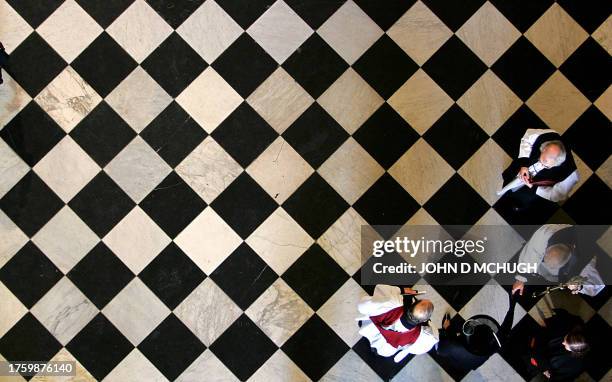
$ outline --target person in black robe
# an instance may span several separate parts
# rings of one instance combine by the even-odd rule
[[[464,376],[471,370],[475,370],[483,364],[492,355],[496,352],[504,345],[512,327],[515,307],[517,300],[517,295],[509,294],[509,309],[501,326],[496,323],[494,319],[480,315],[472,317],[473,320],[487,320],[492,321],[499,329],[495,331],[488,325],[483,324],[474,326],[470,335],[466,335],[463,330],[452,324],[447,314],[443,321],[441,330],[439,330],[440,340],[437,346],[437,354],[439,358],[439,362],[443,364],[446,369],[451,370],[454,374]]]
[[[550,381],[574,381],[585,369],[584,355],[589,351],[589,345],[583,333],[582,322],[580,318],[560,309],[556,309],[553,316],[545,320],[545,329],[534,335],[529,342],[528,359],[528,369],[532,377],[540,373]]]
[[[528,129],[521,140],[518,157],[502,174],[504,187],[498,194],[500,198],[495,207],[510,224],[542,224],[553,214],[557,207],[557,203],[567,199],[571,190],[579,180],[576,166],[569,147],[557,132],[549,129]]]

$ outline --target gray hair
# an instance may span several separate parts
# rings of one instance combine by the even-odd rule
[[[554,166],[558,166],[560,165],[565,161],[566,157],[566,150],[564,145],[562,141],[558,140],[554,140],[550,141],[547,141],[541,144],[540,147],[540,152],[543,152],[547,147],[551,145],[555,145],[559,148],[560,152],[557,158],[556,158]]]

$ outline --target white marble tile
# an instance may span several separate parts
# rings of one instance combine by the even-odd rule
[[[590,35],[557,3],[553,3],[546,11],[523,35],[547,58],[558,68]]]
[[[355,319],[359,314],[356,308],[362,297],[368,295],[353,278],[349,278],[340,289],[337,290],[317,312],[317,313],[334,331],[345,343],[351,347],[362,337],[358,334],[359,328]]]
[[[515,231],[511,226],[507,225],[500,226],[496,225],[475,225],[463,237],[467,239],[478,240],[486,239],[485,252],[481,254],[476,254],[472,256],[477,263],[488,263],[492,262],[501,263],[506,263],[524,246],[525,242],[522,236]]]
[[[317,32],[335,51],[351,65],[372,45],[373,45],[384,32],[363,10],[351,0],[349,0],[340,7],[317,31]]]
[[[18,227],[14,223],[1,209],[0,212],[0,269],[28,242],[28,236]]]
[[[136,381],[138,380],[150,382],[164,382],[169,381],[136,347],[104,378],[104,382],[117,382]]]
[[[2,312],[0,316],[0,338],[14,326],[28,311],[28,310],[12,292],[0,281],[0,297]]]
[[[209,204],[239,176],[243,169],[213,138],[209,136],[184,159],[175,169],[176,173],[204,200]]]
[[[282,204],[314,171],[310,165],[280,136],[275,141],[250,164],[246,171],[277,203]]]
[[[574,315],[578,316],[585,322],[591,319],[596,312],[580,295],[574,295],[566,290],[564,291],[555,291],[539,299],[539,300],[528,312],[531,317],[538,323],[543,324],[544,320],[552,316],[553,314],[553,309],[563,309]]]
[[[343,382],[347,381],[356,382],[370,382],[383,381],[353,350],[349,350],[321,379],[321,382]]]
[[[422,136],[455,102],[420,68],[389,98],[388,102],[391,107],[396,111]]]
[[[2,68],[2,75],[3,81],[2,90],[0,93],[0,126],[4,127],[7,123],[13,119],[32,99],[28,93]]]
[[[102,312],[121,332],[135,347],[145,338],[170,314],[170,310],[159,299],[139,278],[134,278],[128,285],[103,308]]]
[[[418,355],[413,359],[403,368],[397,373],[391,381],[394,382],[421,382],[425,377],[428,382],[451,382],[455,380],[441,367],[438,364],[429,354],[425,353],[425,354]]]
[[[99,241],[98,237],[77,215],[70,207],[66,205],[36,233],[32,240],[41,251],[65,274],[69,272]]]
[[[207,274],[211,274],[242,242],[240,236],[216,214],[212,208],[207,207],[176,237],[174,241],[185,253],[196,264]]]
[[[463,382],[483,382],[488,381],[511,382],[523,382],[524,380],[498,353],[494,353],[486,362],[477,369],[472,371],[461,380]]]
[[[240,380],[208,349],[203,353],[190,365],[183,372],[175,381],[178,382],[198,382],[202,380],[202,376],[206,374],[206,382],[237,382]]]
[[[266,382],[275,381],[298,382],[307,382],[311,381],[297,365],[279,348],[248,380],[248,382]]]
[[[73,0],[68,0],[61,5],[36,29],[37,33],[65,60],[69,63],[73,61],[103,30],[97,22]]]
[[[269,54],[280,64],[281,64],[314,32],[284,1],[280,0],[273,4],[247,29],[247,33]]]
[[[0,20],[3,20],[0,24],[0,36],[2,36],[2,41],[7,53],[11,53],[33,30],[31,26],[4,0],[0,2]],[[6,78],[5,82],[4,87],[6,84]]]
[[[315,100],[280,66],[248,97],[247,101],[252,108],[259,114],[281,135]]]
[[[480,314],[484,314],[493,318],[501,325],[506,314],[509,308],[509,300],[508,293],[496,282],[492,280],[488,284],[483,286],[480,290],[458,313],[466,320],[475,315]],[[513,319],[512,328],[525,316],[526,312],[520,304],[516,304]]]
[[[505,226],[509,224],[493,209],[490,209],[474,224],[477,225],[503,225]]]
[[[493,139],[488,139],[462,166],[458,171],[462,178],[470,184],[486,202],[492,205],[499,199],[496,192],[502,188],[502,172],[511,164],[512,160],[500,146]]]
[[[0,140],[0,197],[4,196],[29,170],[30,168],[6,143],[4,140]]]
[[[132,5],[115,20],[106,30],[139,64],[172,33],[173,29],[143,0],[136,0]]]
[[[491,66],[521,35],[520,31],[493,5],[486,1],[461,27],[455,34],[488,66]]]
[[[417,1],[403,16],[399,18],[396,22],[387,32],[388,36],[396,42],[418,65],[422,65],[454,34],[422,1]]]
[[[508,120],[523,103],[520,99],[492,70],[487,70],[460,98],[457,103],[482,129],[490,135],[492,135]]]
[[[84,118],[89,114],[102,99],[76,71],[70,67],[66,67],[55,79],[35,97],[36,103],[44,110],[68,133]]]
[[[75,375],[69,377],[40,375],[43,373],[40,373],[32,378],[29,382],[98,382],[81,363],[65,348],[63,348],[53,356],[49,361],[66,362],[75,362]]]
[[[420,138],[413,146],[402,155],[388,171],[391,176],[421,205],[425,204],[451,176],[455,173],[453,169],[424,139]]]
[[[43,296],[31,309],[32,313],[59,342],[65,345],[97,315],[99,311],[95,306],[67,277],[64,277]]]
[[[299,295],[281,279],[277,279],[245,312],[258,327],[279,347],[283,345],[314,313],[312,309],[299,297]]]
[[[355,203],[374,183],[386,171],[368,153],[364,148],[351,137],[348,138],[320,167],[317,171],[343,198],[351,204]]]
[[[358,271],[361,266],[361,226],[369,224],[351,207],[331,226],[328,228],[326,232],[317,239],[317,243],[349,274],[351,275]]]
[[[561,134],[565,132],[591,104],[589,100],[557,69],[546,81],[526,102],[527,106],[551,128]]]
[[[279,275],[285,272],[295,261],[300,256],[315,242],[285,210],[279,207],[244,241]]]
[[[136,67],[104,100],[139,134],[149,123],[171,103],[172,97],[165,92],[161,86],[140,67]]]
[[[202,56],[207,63],[211,63],[228,47],[238,38],[243,31],[241,27],[214,1],[205,1],[192,15],[179,26],[177,32],[194,50]]]
[[[190,295],[182,301],[180,305],[174,309],[174,313],[206,346],[210,346],[242,313],[242,311],[211,278],[206,278],[198,287],[194,289]]]
[[[105,167],[105,172],[137,203],[143,200],[172,170],[170,166],[138,135]]]
[[[423,208],[421,208],[407,221],[406,225],[438,225],[437,221]]]
[[[593,104],[605,115],[607,116],[609,120],[612,120],[612,85],[607,88],[607,89]],[[609,22],[611,31],[610,34],[611,38],[609,39],[612,40],[612,21]],[[608,51],[612,53],[612,49]],[[609,19],[610,20],[612,19],[612,15]]]
[[[176,98],[176,102],[184,108],[207,133],[211,134],[213,130],[242,103],[243,99],[212,67],[208,67]]]
[[[102,170],[95,161],[69,136],[65,136],[62,140],[49,151],[33,168],[34,172],[66,203],[67,203]]]
[[[149,263],[154,258],[170,243],[171,239],[165,234],[163,230],[156,225],[140,207],[137,206],[120,221],[103,239],[104,243],[127,265],[134,274],[140,273]]]
[[[351,68],[349,68],[319,97],[318,102],[349,134],[353,134],[382,104],[384,101],[376,91]]]

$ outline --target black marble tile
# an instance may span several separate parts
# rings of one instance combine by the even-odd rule
[[[177,97],[208,65],[176,32],[174,32],[163,42],[142,62],[141,66],[154,79],[160,84],[165,91],[173,97]]]
[[[33,171],[29,171],[15,186],[0,199],[0,207],[5,214],[27,235],[31,237],[51,219],[64,205],[62,201]]]
[[[103,237],[118,223],[128,214],[135,204],[132,200],[106,173],[102,171],[91,180],[68,204],[73,210],[99,237]]]
[[[7,145],[13,149],[29,166],[34,167],[66,134],[48,114],[38,106],[36,102],[32,101],[22,110],[0,131],[0,135]]]
[[[103,309],[135,276],[132,272],[103,242],[99,242],[93,249],[68,272],[67,277],[95,304],[98,309]]]
[[[194,219],[205,209],[207,205],[205,201],[196,193],[190,187],[179,175],[173,171],[139,203],[139,205],[152,219],[170,238],[174,238]]]
[[[292,264],[282,276],[283,280],[315,311],[319,309],[347,280],[349,276],[318,244],[314,244]]]
[[[406,82],[420,67],[390,38],[385,33],[353,64],[353,68],[385,99],[390,98],[396,90]]]
[[[227,259],[213,271],[210,276],[215,282],[241,309],[246,310],[278,277],[274,271],[246,243],[242,243]]]
[[[232,371],[241,380],[246,380],[277,350],[277,346],[263,333],[264,332],[243,313],[209,348],[222,363]]]
[[[172,241],[159,255],[150,262],[147,266],[138,276],[171,310],[176,308],[206,277],[203,271]]]
[[[246,168],[254,160],[278,137],[278,134],[248,103],[244,102],[235,110],[212,132],[212,136],[242,167]]]
[[[104,31],[70,64],[77,72],[100,96],[105,97],[129,75],[138,65],[134,59],[113,39]]]
[[[356,211],[371,225],[403,225],[417,212],[420,206],[401,185],[396,182],[389,174],[385,173],[367,190],[353,206]]]
[[[26,307],[30,308],[56,284],[63,276],[61,272],[32,242],[27,242],[0,270],[0,280]]]
[[[80,362],[95,379],[101,380],[109,374],[132,350],[133,346],[109,320],[100,312],[66,345],[66,349]]]
[[[336,151],[348,137],[349,135],[318,103],[313,103],[282,135],[283,137],[315,170]]]
[[[151,122],[140,134],[140,135],[153,149],[159,155],[173,168],[177,166],[206,138],[207,134],[203,128],[187,113],[174,101]]]
[[[254,39],[244,32],[233,44],[229,47],[212,63],[212,67],[244,98],[247,98],[278,66],[276,62]]]
[[[335,82],[348,67],[348,65],[318,34],[314,33],[283,63],[282,67],[315,99],[319,97],[329,86]]]
[[[345,211],[350,206],[318,173],[314,173],[286,200],[282,206],[303,229],[312,237],[316,239],[326,231]]]
[[[245,172],[244,172],[230,184],[211,204],[216,213],[224,219],[233,230],[245,239],[278,207],[277,203]]]
[[[325,374],[349,349],[342,339],[320,318],[314,314],[282,347],[282,349],[308,377],[314,380],[320,380]]]
[[[101,168],[105,167],[136,135],[134,130],[103,100],[70,132],[70,136],[92,157]]]

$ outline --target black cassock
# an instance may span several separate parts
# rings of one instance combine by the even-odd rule
[[[525,186],[515,191],[506,192],[496,204],[496,208],[501,211],[504,218],[511,224],[544,224],[557,208],[557,204],[536,194],[538,186],[534,185],[530,188]],[[569,147],[557,132],[549,132],[539,135],[533,144],[529,157],[515,159],[507,169],[502,174],[504,185],[515,179],[521,167],[528,167],[538,162],[541,153],[540,146],[545,142],[558,140],[564,143],[566,151],[566,159],[561,165],[543,169],[536,174],[531,181],[556,184],[565,180],[577,169]]]
[[[577,317],[570,314],[564,310],[555,310],[555,315],[546,320],[546,329],[535,337],[535,347],[531,349],[530,355],[534,360],[537,365],[536,367],[530,359],[530,365],[539,372],[549,370],[551,374],[550,381],[573,381],[582,373],[585,367],[584,358],[574,357],[562,344],[564,338],[572,329],[582,326],[582,321]]]

